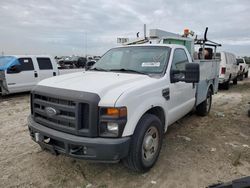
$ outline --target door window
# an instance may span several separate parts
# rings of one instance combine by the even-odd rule
[[[24,71],[30,71],[34,70],[33,62],[31,58],[18,58],[19,63],[20,63],[19,65],[15,65],[7,69],[7,74],[14,74]]]
[[[185,71],[185,67],[186,63],[188,63],[189,62],[185,51],[183,50],[185,49],[176,49],[174,52],[171,68],[171,73],[173,73],[170,77],[171,83],[173,83],[175,79],[178,80],[184,79],[185,78],[185,74],[182,72],[178,72],[181,71]]]
[[[29,71],[34,70],[33,62],[31,58],[20,58],[18,59],[20,63],[19,69],[20,67],[21,71]]]
[[[185,70],[185,64],[189,62],[185,51],[182,49],[176,49],[174,53],[173,58],[171,69],[174,70],[178,70],[182,71]]]
[[[37,58],[38,65],[40,70],[52,70],[53,69],[52,64],[50,58]]]

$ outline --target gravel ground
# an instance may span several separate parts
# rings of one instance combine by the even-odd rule
[[[111,187],[160,187],[165,188],[182,187],[188,188],[205,187],[210,184],[222,181],[229,181],[233,179],[250,175],[250,119],[247,115],[247,111],[250,107],[250,79],[245,80],[236,86],[232,86],[229,91],[221,90],[218,94],[214,95],[212,108],[208,117],[200,117],[193,114],[188,115],[170,127],[164,137],[162,150],[158,161],[152,170],[144,174],[135,173],[125,168],[121,163],[115,164],[106,164],[96,163],[78,160],[66,157],[62,155],[56,156],[41,150],[39,146],[30,139],[27,127],[27,117],[30,113],[29,106],[29,94],[18,94],[0,98],[0,187],[98,187],[102,188]]]

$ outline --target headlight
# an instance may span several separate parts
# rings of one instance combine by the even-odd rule
[[[113,108],[115,107],[102,107],[100,110],[99,129],[99,136],[104,137],[119,137],[121,136],[124,129],[124,127],[127,121],[127,108],[125,107]]]

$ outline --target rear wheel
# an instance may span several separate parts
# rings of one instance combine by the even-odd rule
[[[243,74],[240,74],[239,76],[239,80],[242,81],[243,79]]]
[[[236,76],[237,77],[233,80],[233,84],[236,85],[237,85],[238,77]]]
[[[200,116],[204,116],[208,115],[209,111],[210,112],[212,100],[212,92],[211,88],[209,88],[207,93],[207,97],[205,101],[204,101],[196,107],[196,113]]]
[[[123,163],[129,168],[136,171],[141,172],[145,172],[152,168],[156,161],[157,161],[160,151],[162,143],[163,135],[163,127],[161,122],[157,116],[150,114],[145,114],[138,123],[132,138],[129,154],[124,160],[123,158]]]
[[[223,86],[225,90],[229,90],[230,86],[230,78],[228,81],[223,84]]]

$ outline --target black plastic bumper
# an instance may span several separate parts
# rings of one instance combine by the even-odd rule
[[[70,134],[58,131],[44,126],[37,123],[30,117],[28,117],[28,125],[31,137],[36,142],[44,149],[48,150],[55,154],[64,154],[76,158],[90,160],[94,160],[104,162],[116,162],[128,155],[129,148],[130,142],[130,137],[118,138],[92,138],[77,136]]]

